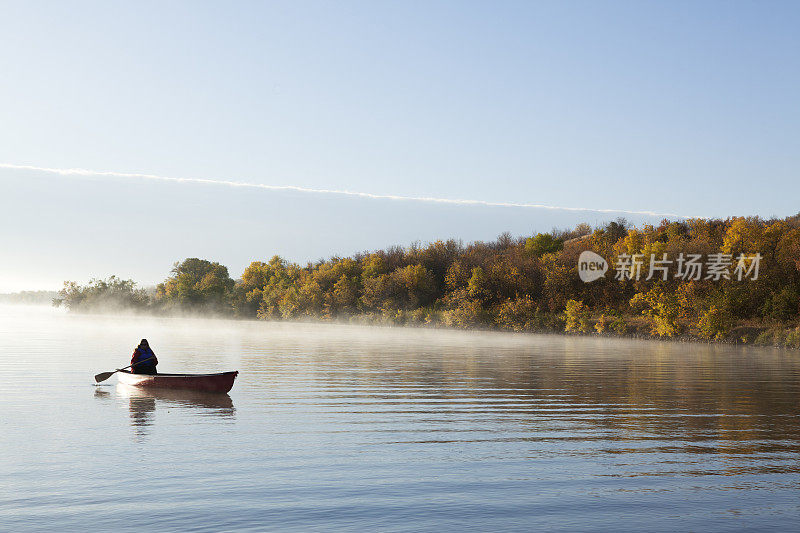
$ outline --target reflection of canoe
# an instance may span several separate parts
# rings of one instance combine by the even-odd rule
[[[221,418],[228,418],[233,416],[235,412],[232,400],[227,393],[212,393],[193,390],[143,387],[131,386],[120,383],[115,387],[119,396],[128,400],[131,426],[137,439],[142,439],[148,435],[157,418],[156,411],[171,408],[186,409],[200,413],[205,416],[211,416]]]
[[[227,412],[232,413],[234,406],[231,397],[224,393],[211,393],[192,390],[138,387],[121,384],[116,385],[116,391],[121,397],[128,398],[132,409],[140,404],[144,404],[148,401],[159,401],[171,405],[184,407],[219,410],[220,413]]]
[[[211,374],[157,374],[153,375],[141,374],[133,374],[124,370],[118,372],[118,379],[120,383],[132,386],[165,389],[178,389],[220,393],[226,393],[231,390],[238,372],[236,371]]]

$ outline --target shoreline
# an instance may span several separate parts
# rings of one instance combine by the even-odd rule
[[[306,319],[265,319],[227,315],[223,313],[206,313],[186,311],[164,311],[156,312],[132,309],[106,310],[65,310],[44,304],[2,303],[3,307],[17,307],[50,309],[66,316],[81,316],[185,319],[278,324],[306,324],[372,327],[377,328],[462,332],[495,333],[522,335],[554,335],[566,337],[620,339],[677,343],[688,343],[765,348],[781,348],[793,351],[800,350],[800,343],[774,342],[780,333],[785,342],[787,335],[795,334],[800,330],[800,326],[789,324],[740,325],[733,328],[731,335],[718,339],[710,339],[688,333],[665,336],[652,335],[642,330],[651,327],[643,317],[625,316],[627,326],[636,329],[622,334],[609,331],[566,331],[553,328],[529,329],[514,329],[491,326],[455,327],[440,323],[426,323],[414,322],[396,323],[389,320],[376,318],[371,319],[366,315],[322,319],[310,317]],[[763,342],[763,335],[772,333],[773,342]]]
[[[86,285],[68,280],[53,302],[74,311],[136,310],[158,316],[167,315],[302,321],[312,320],[379,325],[570,334],[583,334],[714,343],[800,347],[800,242],[800,215],[779,219],[746,218],[671,220],[638,228],[621,219],[593,228],[584,223],[572,229],[516,238],[504,233],[492,242],[437,241],[325,259],[304,266],[274,255],[269,261],[254,261],[238,276],[232,277],[224,264],[192,256],[174,264],[169,276],[153,290],[140,288],[134,280],[116,277],[90,280]],[[635,266],[624,259],[637,258]]]

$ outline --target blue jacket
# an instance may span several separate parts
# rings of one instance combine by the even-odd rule
[[[138,367],[155,367],[158,363],[154,353],[149,347],[137,347],[133,353],[131,364],[134,365],[134,370]]]

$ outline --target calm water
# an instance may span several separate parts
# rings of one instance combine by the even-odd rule
[[[800,526],[800,352],[601,339],[366,328],[328,325],[297,325],[166,319],[75,317],[44,308],[0,307],[0,530],[315,531],[529,531],[535,528],[570,530],[719,531],[749,529],[799,530]],[[107,386],[93,387],[92,374],[124,365],[138,339],[147,336],[159,357],[161,371],[207,372],[237,369],[242,372],[230,396],[192,396],[138,392],[109,380]]]

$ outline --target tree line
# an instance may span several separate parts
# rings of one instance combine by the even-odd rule
[[[268,320],[346,320],[399,325],[423,325],[462,328],[492,328],[516,331],[564,331],[590,334],[649,335],[660,337],[686,336],[749,343],[800,346],[800,215],[779,219],[748,218],[668,220],[638,228],[619,218],[594,229],[587,225],[519,238],[504,234],[495,241],[466,244],[449,240],[332,258],[302,265],[274,256],[270,260],[252,262],[235,281],[223,264],[193,257],[175,264],[168,278],[153,290],[141,289],[135,282],[114,277],[82,285],[67,281],[55,302],[75,311],[136,310],[153,313],[192,312]],[[593,252],[608,262],[608,273],[592,282],[583,282],[579,276],[579,259],[584,251]],[[704,260],[708,273],[689,269]]]
[[[53,299],[57,297],[57,291],[37,290],[39,291],[23,291],[12,293],[6,293],[0,294],[0,303],[7,304],[18,304],[37,305],[48,304],[53,301]]]

